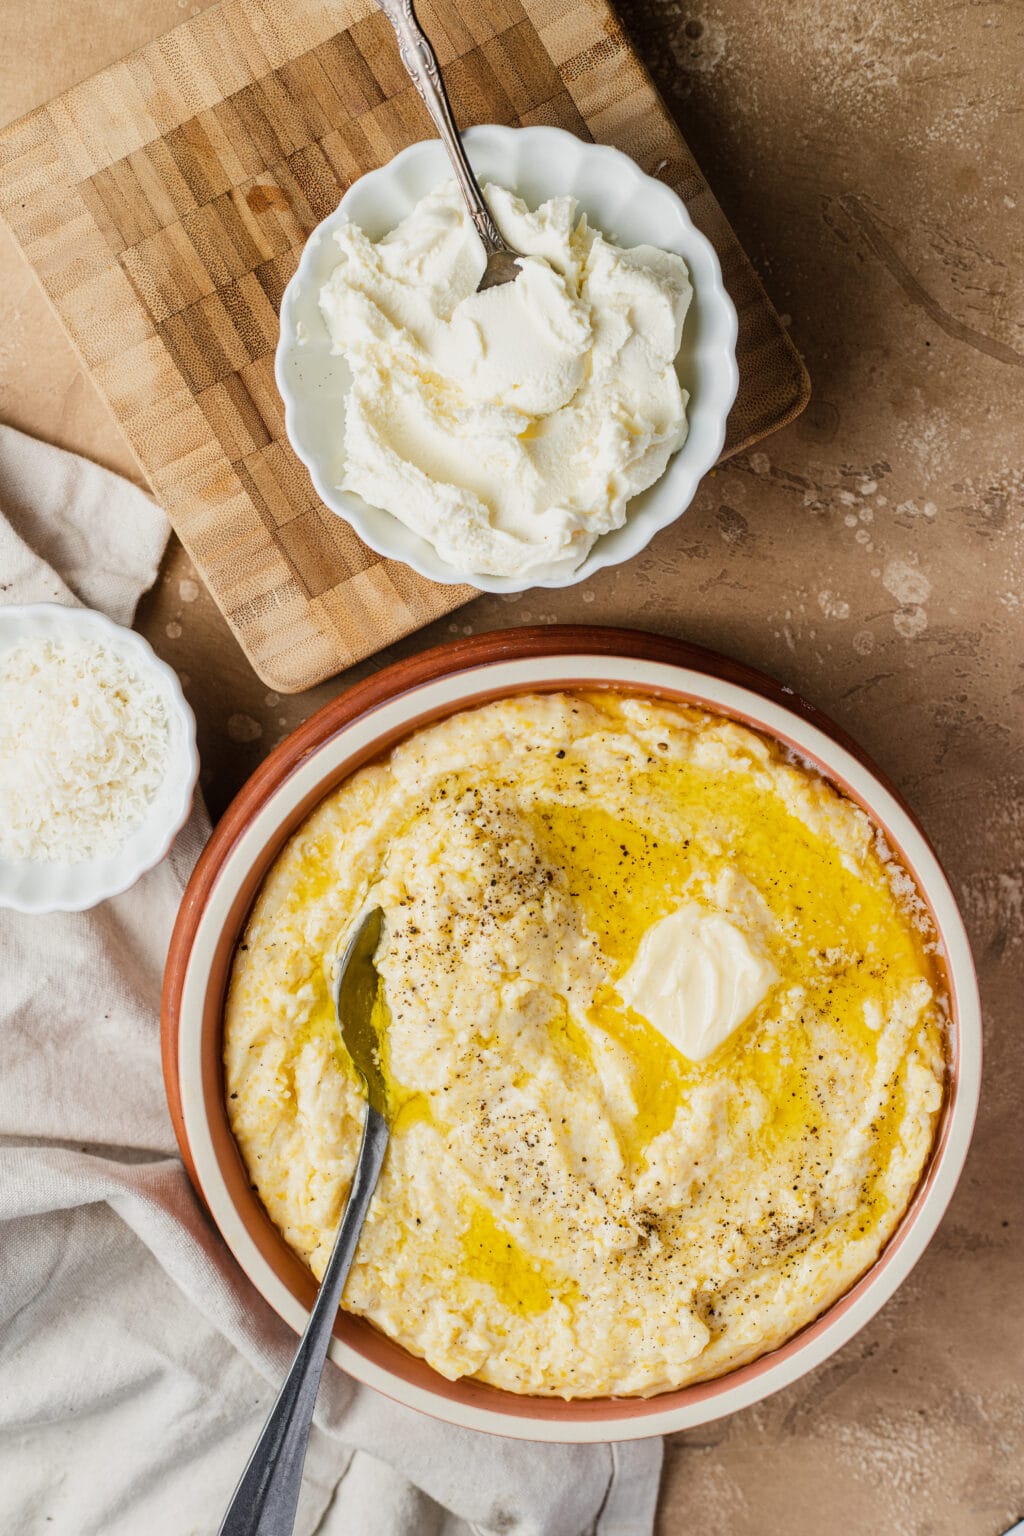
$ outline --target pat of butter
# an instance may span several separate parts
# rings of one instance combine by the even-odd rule
[[[633,963],[618,985],[624,1002],[653,1025],[688,1059],[699,1062],[716,1050],[750,1014],[778,978],[772,963],[752,947],[744,933],[722,913],[689,901],[646,930]]]

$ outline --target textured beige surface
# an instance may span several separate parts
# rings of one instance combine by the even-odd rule
[[[710,644],[772,672],[830,711],[874,753],[923,817],[962,899],[981,970],[988,1054],[981,1120],[967,1173],[941,1232],[913,1276],[875,1322],[825,1367],[762,1406],[676,1438],[662,1496],[661,1536],[995,1536],[1024,1513],[1024,1145],[1021,1128],[1024,889],[1022,417],[1024,337],[1021,141],[1022,10],[1015,4],[797,0],[785,7],[753,7],[736,0],[621,0],[620,9],[679,117],[684,132],[806,357],[817,394],[797,424],[709,480],[685,518],[636,563],[567,593],[483,599],[396,648],[402,654],[461,630],[552,618],[642,624]],[[173,552],[141,625],[187,680],[200,720],[208,796],[217,811],[271,743],[345,682],[277,701],[253,675],[180,552]],[[0,239],[0,416],[125,469],[132,461],[28,277]],[[100,0],[67,0],[58,26],[49,6],[0,0],[0,35],[17,41],[0,59],[0,113],[8,120],[189,13],[173,0],[147,0],[114,29]]]

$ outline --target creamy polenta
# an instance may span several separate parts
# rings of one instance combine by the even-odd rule
[[[370,903],[383,906],[386,928],[377,956],[387,1020],[383,1051],[394,1125],[392,1141],[343,1302],[449,1378],[470,1375],[514,1392],[563,1395],[650,1394],[721,1373],[776,1347],[843,1293],[874,1260],[904,1213],[929,1155],[943,1094],[945,1005],[934,937],[912,884],[865,815],[818,776],[752,730],[699,710],[621,694],[563,694],[499,700],[424,729],[338,787],[294,834],[265,881],[236,956],[226,1010],[224,1055],[230,1120],[252,1182],[274,1223],[319,1277],[328,1258],[356,1156],[364,1102],[333,1019],[329,981],[352,925]],[[696,1035],[686,1021],[699,1003],[706,1015]]]

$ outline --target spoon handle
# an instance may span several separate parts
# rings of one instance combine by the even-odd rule
[[[413,83],[424,102],[450,158],[471,216],[487,255],[508,251],[509,247],[494,222],[468,160],[455,122],[436,56],[415,15],[412,0],[380,0],[381,7],[391,23],[397,38],[399,53]]]
[[[312,1415],[333,1326],[366,1215],[382,1168],[390,1131],[384,1118],[368,1104],[351,1190],[325,1274],[292,1365],[236,1489],[219,1530],[219,1536],[289,1536],[293,1530]]]

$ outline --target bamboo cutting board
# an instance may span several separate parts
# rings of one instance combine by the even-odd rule
[[[439,587],[372,553],[319,500],[288,444],[272,370],[280,299],[307,236],[354,179],[433,130],[403,69],[387,20],[368,0],[226,0],[0,133],[0,209],[123,429],[149,482],[260,676],[280,692],[306,688],[467,600],[471,589]],[[793,418],[807,401],[807,375],[741,249],[605,0],[422,0],[417,9],[438,53],[460,123],[553,124],[622,149],[677,190],[717,249],[739,316],[740,393],[730,420],[726,453],[735,452]]]

